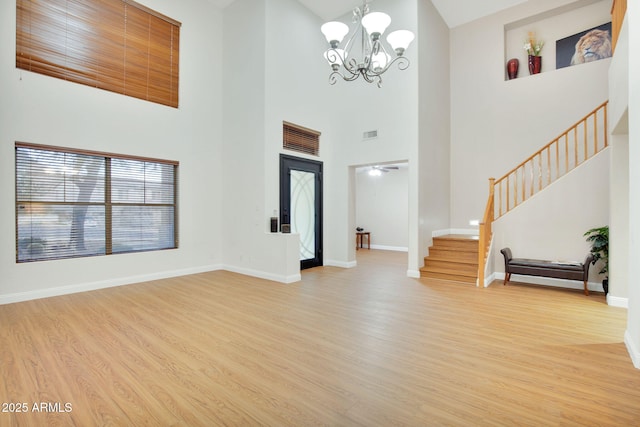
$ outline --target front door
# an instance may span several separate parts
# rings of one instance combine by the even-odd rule
[[[289,224],[291,232],[300,234],[300,268],[304,269],[323,265],[322,252],[322,162],[304,159],[285,155],[280,155],[280,218],[281,224]]]

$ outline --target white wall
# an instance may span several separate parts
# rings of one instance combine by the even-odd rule
[[[144,4],[183,23],[181,30],[180,73],[180,107],[176,109],[16,69],[15,64],[15,2],[1,2],[0,11],[0,131],[0,234],[6,237],[0,244],[0,303],[101,287],[216,268],[221,261],[220,229],[221,219],[221,181],[220,164],[222,75],[220,65],[215,55],[222,47],[221,11],[206,2],[191,0],[176,2],[165,0],[146,0]],[[15,182],[14,141],[27,142],[175,160],[180,162],[179,224],[180,248],[175,250],[19,264],[15,263]]]
[[[488,178],[501,176],[554,138],[608,98],[607,76],[610,59],[519,78],[508,81],[504,80],[505,51],[504,26],[561,6],[579,2],[540,0],[519,5],[496,14],[453,29],[451,34],[452,58],[451,62],[452,116],[451,160],[452,228],[465,228],[469,220],[480,218],[484,210],[488,194]],[[497,227],[496,238],[502,243],[494,246],[496,264],[500,263],[500,245],[511,246],[517,256],[532,257],[538,255],[548,258],[553,251],[558,258],[583,258],[585,243],[582,234],[589,228],[608,224],[608,205],[594,202],[608,199],[608,190],[600,186],[586,186],[579,180],[565,180],[566,194],[581,195],[579,199],[559,196],[552,201],[557,204],[548,220],[539,219],[543,211],[531,207],[532,200],[521,207],[516,221],[524,227],[533,224],[546,233],[533,233],[520,229],[509,231],[510,235],[500,236],[501,226]],[[597,182],[608,182],[608,162],[598,161],[581,167],[591,168],[587,174]],[[537,35],[558,34],[562,22],[551,20],[536,29]],[[590,6],[596,21],[600,19],[601,9]],[[527,253],[517,249],[527,238]],[[585,28],[592,26],[593,20],[587,20]],[[510,220],[504,218],[502,229],[508,229],[504,224]],[[577,11],[578,16],[585,17],[584,11]],[[581,211],[589,210],[589,214],[582,214]]]
[[[626,19],[629,24],[628,32],[629,78],[629,161],[631,166],[629,170],[629,219],[640,218],[640,168],[636,167],[640,164],[640,82],[637,77],[640,73],[640,20],[640,3],[632,0],[628,5],[627,15]],[[640,247],[640,224],[636,221],[631,220],[629,226],[629,257],[630,263],[629,276],[633,281],[629,283],[628,314],[627,330],[625,336],[625,341],[636,367],[640,369],[640,285],[638,281],[640,274]]]
[[[268,0],[266,9],[265,98],[265,151],[264,155],[265,175],[263,191],[265,219],[273,214],[273,210],[279,208],[279,157],[281,153],[323,162],[323,190],[324,194],[323,215],[323,247],[334,237],[327,229],[326,213],[332,209],[327,203],[327,195],[332,190],[327,184],[326,162],[331,156],[333,133],[328,98],[326,94],[326,63],[322,55],[324,47],[324,38],[319,30],[322,21],[296,0]],[[311,156],[282,149],[282,121],[291,122],[321,132],[319,156]],[[299,244],[296,239],[296,262],[299,269]]]
[[[611,135],[610,187],[609,196],[609,224],[610,228],[609,245],[609,267],[608,271],[609,285],[608,300],[612,303],[625,305],[622,299],[628,299],[629,275],[629,163],[629,137],[627,133],[623,135]],[[612,298],[620,299],[619,303],[612,302]]]
[[[358,168],[356,175],[356,225],[362,227],[367,231],[371,232],[371,242],[373,248],[378,249],[408,251],[408,165],[399,165],[397,170],[391,170],[379,176],[373,176],[369,175],[370,167]]]
[[[270,216],[279,205],[264,195],[278,190],[277,166],[279,161],[277,156],[266,156],[272,153],[267,144],[266,130],[277,126],[282,127],[282,120],[275,124],[267,115],[267,87],[272,83],[268,73],[268,57],[277,53],[267,37],[267,9],[280,2],[260,0],[237,0],[224,10],[224,142],[222,151],[224,184],[224,202],[223,253],[224,265],[228,270],[284,282],[299,281],[298,235],[270,233],[268,227]],[[267,175],[267,170],[277,172]]]
[[[416,268],[423,266],[423,257],[428,255],[428,247],[432,245],[432,232],[450,228],[451,202],[451,151],[450,147],[451,127],[450,33],[449,29],[430,1],[421,1],[418,5],[420,61],[419,92],[419,143],[417,147],[420,166],[416,174],[419,186],[417,202],[418,216],[416,220],[419,228],[417,245],[419,250]],[[420,275],[416,269],[415,274]]]
[[[630,263],[629,248],[630,241],[629,236],[629,126],[628,119],[629,97],[629,44],[628,23],[626,19],[621,29],[609,72],[609,91],[610,99],[608,111],[609,115],[609,126],[611,133],[610,199],[609,274],[609,293],[607,297],[608,303],[612,305],[628,306],[629,287],[630,283],[629,268]]]

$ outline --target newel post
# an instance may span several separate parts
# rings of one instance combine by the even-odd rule
[[[486,252],[488,244],[492,231],[491,231],[494,213],[494,196],[495,178],[490,178],[489,183],[490,187],[489,192],[489,196],[483,218],[479,225],[478,263],[478,273],[477,286],[483,288],[484,288],[485,272]]]

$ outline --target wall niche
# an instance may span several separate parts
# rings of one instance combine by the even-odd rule
[[[541,74],[557,70],[556,57],[556,42],[570,36],[611,21],[611,0],[580,0],[530,17],[509,23],[504,25],[504,79],[508,81],[530,76],[527,53],[524,48],[530,33],[534,34],[537,41],[542,41],[544,44],[540,53],[541,58]],[[511,59],[517,59],[519,64],[517,78],[509,79],[507,63]],[[560,68],[567,70],[574,67]]]

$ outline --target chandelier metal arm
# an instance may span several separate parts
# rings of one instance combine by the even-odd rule
[[[376,12],[374,18],[368,16],[369,10],[368,0],[364,0],[363,8],[354,8],[353,13],[353,23],[357,25],[349,34],[344,45],[344,49],[338,49],[339,45],[349,31],[345,24],[334,22],[324,24],[322,29],[331,47],[324,53],[332,69],[329,78],[330,84],[335,84],[339,77],[346,81],[352,81],[357,79],[361,76],[369,83],[376,83],[381,88],[382,80],[381,76],[395,63],[400,70],[406,70],[410,64],[409,60],[403,56],[405,50],[414,37],[410,31],[402,30],[393,32],[387,39],[393,50],[391,56],[380,39],[390,21],[387,14]],[[360,57],[354,55],[356,40],[360,36]],[[367,28],[362,23],[367,15]],[[370,37],[367,30],[371,31]]]
[[[339,77],[346,81],[352,81],[356,80],[361,76],[369,83],[377,83],[377,87],[381,87],[382,81],[381,75],[387,71],[392,65],[397,63],[398,69],[405,70],[409,67],[410,63],[409,59],[403,56],[398,56],[388,62],[384,68],[376,69],[372,69],[372,64],[370,60],[368,64],[358,64],[356,59],[352,58],[345,62],[343,58],[336,49],[329,49],[327,53],[329,58],[333,63],[333,70],[329,77],[329,82],[332,86],[337,82]],[[346,75],[340,72],[340,67],[346,71]]]
[[[382,86],[382,79],[381,75],[377,74],[373,74],[362,73],[363,79],[369,83],[372,83],[377,82],[377,85],[380,89]]]
[[[403,71],[407,69],[410,65],[410,61],[406,57],[398,56],[387,63],[385,67],[378,70],[368,70],[368,74],[376,75],[380,75],[387,71],[393,64],[398,63],[398,69]]]

